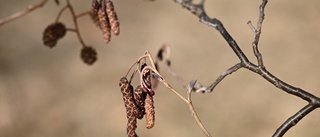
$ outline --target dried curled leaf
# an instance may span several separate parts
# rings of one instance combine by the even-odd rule
[[[136,117],[138,108],[137,107],[134,101],[133,94],[133,88],[125,77],[122,77],[120,80],[119,84],[121,91],[123,95],[123,98],[126,110],[128,122],[127,125],[127,133],[129,137],[136,137],[137,135],[135,131],[137,127]]]
[[[145,101],[145,109],[146,113],[145,111],[146,115],[145,113],[146,117],[146,128],[149,129],[153,127],[155,123],[155,115],[154,104],[153,97],[151,95],[147,94]]]
[[[94,48],[85,46],[85,47],[82,48],[81,53],[81,58],[83,61],[85,63],[89,65],[92,65],[95,61],[96,63],[97,57],[97,53],[95,49]]]
[[[100,4],[101,4],[101,5],[98,11],[98,15],[101,31],[102,29],[103,34],[103,38],[105,43],[109,43],[111,39],[111,30],[108,17],[107,18],[105,10],[106,8],[105,2],[106,1],[102,0]]]
[[[145,113],[145,106],[144,108],[145,104],[146,92],[145,93],[140,85],[138,85],[134,91],[134,100],[137,106],[140,111],[140,112],[141,113],[137,114],[137,118],[140,119],[142,119]]]
[[[64,24],[60,22],[55,22],[57,23],[54,23],[48,26],[47,27],[44,32],[43,35],[43,41],[45,45],[51,48],[54,47],[59,39],[63,38],[66,33],[66,28]]]
[[[120,31],[120,26],[118,18],[114,8],[113,2],[109,0],[109,1],[106,2],[106,12],[109,20],[110,26],[111,24],[111,29],[114,35],[119,35]]]

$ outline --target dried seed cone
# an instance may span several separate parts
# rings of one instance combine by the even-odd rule
[[[85,46],[85,47],[82,48],[81,53],[81,58],[83,61],[85,63],[89,65],[92,65],[95,61],[96,63],[97,57],[97,53],[95,49],[94,48]]]
[[[111,39],[111,30],[108,18],[106,15],[105,10],[105,2],[104,0],[100,3],[101,5],[101,6],[98,11],[98,16],[101,30],[102,30],[104,42],[107,43],[109,43]]]
[[[145,113],[145,107],[144,109],[145,104],[146,92],[145,93],[140,85],[138,85],[134,91],[134,99],[137,106],[140,111],[141,112],[137,114],[137,118],[140,119],[142,119]]]
[[[136,137],[137,135],[135,132],[136,127],[137,129],[136,114],[137,108],[133,98],[133,88],[125,77],[122,77],[120,80],[119,84],[121,91],[123,95],[123,98],[126,110],[128,122],[127,125],[127,133],[129,137]]]
[[[55,46],[58,40],[58,39],[63,38],[66,32],[66,28],[64,24],[59,22],[55,23],[54,23],[48,26],[47,27],[44,32],[43,35],[43,41],[45,45],[50,47],[51,48]]]
[[[154,104],[153,97],[148,94],[147,95],[145,101],[145,111],[146,115],[145,113],[146,117],[146,128],[149,129],[153,127],[155,123],[155,115]]]
[[[108,16],[109,21],[111,26],[111,29],[114,35],[119,35],[120,31],[120,26],[118,18],[114,8],[113,2],[111,1],[107,1],[106,4],[106,12]]]

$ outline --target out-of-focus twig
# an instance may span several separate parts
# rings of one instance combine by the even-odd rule
[[[15,13],[4,18],[0,19],[0,26],[1,26],[12,21],[21,17],[27,14],[28,14],[34,10],[44,6],[48,1],[49,0],[44,0],[42,1],[32,5],[29,5],[25,10]]]

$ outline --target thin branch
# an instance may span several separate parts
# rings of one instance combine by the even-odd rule
[[[294,126],[303,118],[312,111],[317,108],[318,107],[316,107],[310,103],[304,107],[299,111],[284,122],[276,131],[273,135],[273,137],[282,137],[290,128]]]
[[[260,38],[262,25],[263,21],[264,21],[265,13],[264,14],[266,3],[267,5],[268,0],[263,0],[262,3],[259,8],[260,10],[259,18],[257,23],[257,27],[255,32],[255,37],[253,43],[252,42],[254,54],[256,57],[258,62],[258,66],[260,67],[264,67],[262,56],[258,49],[258,46]]]
[[[44,0],[35,4],[31,5],[28,6],[27,9],[24,10],[8,16],[4,18],[0,19],[0,26],[1,26],[12,21],[21,17],[27,14],[28,14],[34,10],[44,6],[47,2],[49,0]]]
[[[76,18],[78,18],[82,17],[86,15],[88,15],[93,11],[91,10],[87,10],[89,11],[85,11],[77,15],[76,14]]]
[[[73,8],[70,2],[70,0],[67,0],[67,5],[71,13],[75,27],[75,30],[77,30],[76,33],[80,42],[83,47],[87,46],[86,45],[83,40],[80,33],[77,20],[77,17]]]
[[[212,137],[211,134],[210,134],[202,123],[200,119],[199,118],[199,117],[196,112],[192,103],[191,94],[193,93],[190,91],[188,91],[187,94],[188,103],[187,103],[189,107],[189,109],[191,112],[191,113],[195,120],[198,125],[207,137]]]
[[[201,85],[196,86],[194,91],[197,92],[208,93],[212,92],[215,87],[227,76],[232,74],[232,73],[237,71],[238,70],[243,67],[243,64],[239,63],[226,70],[222,72],[218,78],[209,86],[208,87]]]
[[[67,5],[66,6],[62,8],[58,14],[55,22],[59,22],[58,21],[60,18],[63,12],[68,8],[70,7]]]

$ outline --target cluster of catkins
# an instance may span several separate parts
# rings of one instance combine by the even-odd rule
[[[145,115],[146,121],[146,128],[149,129],[153,127],[155,122],[155,114],[153,96],[155,94],[153,90],[151,88],[151,77],[150,70],[145,70],[147,71],[141,73],[143,73],[143,78],[142,83],[145,83],[140,85],[138,85],[134,90],[133,87],[130,81],[127,80],[127,78],[123,77],[120,80],[119,85],[122,93],[126,111],[128,121],[127,126],[127,131],[128,137],[136,137],[138,136],[135,131],[137,127],[137,119],[142,119]]]
[[[98,2],[97,0],[93,0],[92,3],[92,13],[90,14],[95,23],[99,26],[102,31],[103,35],[103,38],[105,43],[109,43],[111,39],[111,31],[112,31],[114,35],[119,35],[120,31],[120,27],[118,18],[114,8],[113,2],[109,0],[101,0]]]

